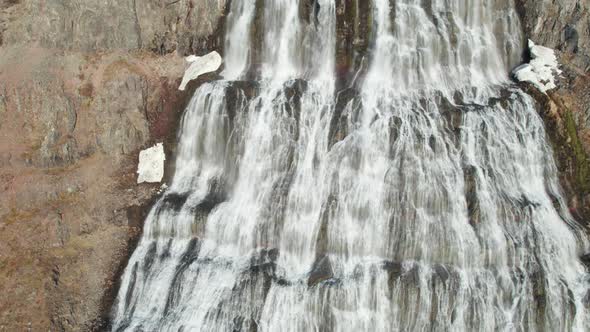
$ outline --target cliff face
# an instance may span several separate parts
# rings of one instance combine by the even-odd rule
[[[166,141],[169,155],[173,150],[177,123],[191,90],[181,93],[177,89],[184,70],[183,55],[219,49],[225,1],[93,0],[0,0],[0,212],[0,331],[41,330],[65,331],[100,329],[112,304],[119,276],[139,234],[145,213],[157,193],[158,185],[136,185],[135,173],[138,151],[156,142]]]
[[[581,0],[517,0],[516,5],[520,15],[523,28],[528,38],[539,44],[556,49],[568,54],[571,59],[573,64],[583,70],[588,71],[590,64],[590,55],[588,52],[590,49],[590,18],[589,13],[590,7],[587,1]]]
[[[111,0],[96,1],[88,0],[73,0],[69,1],[55,0],[1,0],[5,17],[2,41],[7,44],[24,44],[37,43],[44,47],[75,51],[94,52],[98,51],[143,49],[162,54],[177,50],[182,54],[195,53],[204,49],[218,47],[222,37],[218,30],[222,27],[221,18],[226,9],[225,0],[181,0],[177,1],[149,0],[129,0],[125,1]]]
[[[533,88],[524,84],[524,88],[536,97],[549,134],[552,141],[561,175],[561,182],[567,194],[571,211],[577,219],[586,225],[590,225],[590,79],[590,4],[584,0],[517,0],[516,4],[520,14],[525,35],[536,43],[556,49],[563,72],[558,81],[557,88],[546,95],[540,94]]]

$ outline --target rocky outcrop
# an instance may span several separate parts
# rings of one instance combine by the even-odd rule
[[[516,4],[521,20],[524,31],[528,38],[532,39],[535,43],[559,50],[565,54],[572,60],[572,64],[586,72],[590,69],[590,17],[589,13],[590,9],[590,4],[584,0],[515,0]]]
[[[46,1],[32,0],[2,0],[3,13],[6,17],[2,37],[3,44],[22,45],[36,43],[43,47],[74,51],[93,52],[97,51],[146,49],[161,54],[170,53],[176,50],[183,55],[201,52],[207,49],[214,49],[222,46],[223,15],[227,8],[225,0],[106,0],[102,1],[88,0],[50,0]]]
[[[336,60],[336,70],[340,88],[347,88],[359,83],[355,80],[360,76],[362,76],[367,69],[369,60],[367,53],[373,27],[372,15],[373,11],[371,1],[355,0],[336,0],[337,29]]]
[[[221,50],[221,34],[226,6],[223,0],[190,0],[168,1],[152,0],[106,1],[84,0],[0,0],[0,153],[0,327],[0,331],[78,331],[99,330],[108,323],[108,314],[117,291],[118,279],[140,235],[145,214],[158,193],[159,185],[136,185],[135,170],[139,151],[157,142],[164,142],[169,156],[174,154],[177,123],[186,103],[199,82],[191,82],[186,92],[177,91],[185,67],[183,55]]]
[[[182,109],[182,96],[176,90],[183,67],[181,58],[174,56],[164,59],[148,55],[141,59],[125,54],[110,54],[102,56],[57,53],[44,49],[4,48],[0,60],[0,98],[2,102],[2,122],[0,126],[0,149],[3,159],[0,171],[2,190],[0,205],[0,290],[4,297],[0,304],[0,326],[8,330],[20,330],[30,322],[33,330],[86,330],[101,316],[105,292],[116,279],[116,272],[141,229],[141,220],[128,211],[151,200],[157,187],[136,185],[134,175],[138,150],[153,142],[166,140],[169,135],[174,136],[175,124]],[[159,68],[160,60],[167,66]]]
[[[544,119],[554,149],[563,187],[568,197],[568,204],[573,215],[586,226],[590,226],[590,59],[590,4],[583,0],[560,0],[556,1],[542,0],[515,0],[517,5],[525,35],[537,44],[556,49],[562,72],[557,82],[557,89],[549,91],[546,95],[538,92],[528,84],[523,84],[524,88],[535,97],[540,106],[540,112]]]

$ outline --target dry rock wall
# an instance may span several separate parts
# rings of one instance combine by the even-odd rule
[[[166,0],[0,0],[0,295],[0,331],[76,331],[103,330],[107,324],[119,277],[140,233],[145,214],[158,191],[160,185],[136,184],[135,171],[139,150],[163,141],[169,154],[173,154],[177,123],[187,101],[198,82],[184,92],[177,89],[184,72],[184,55],[222,49],[220,39],[226,7],[224,0]]]

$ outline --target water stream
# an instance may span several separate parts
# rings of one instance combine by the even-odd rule
[[[512,0],[371,0],[367,70],[358,72],[359,79],[342,89],[336,76],[339,14],[358,2],[335,0],[233,0],[227,20],[224,79],[199,86],[184,114],[179,135],[175,175],[169,187],[148,214],[142,238],[127,267],[114,311],[113,331],[579,331],[590,330],[590,317],[583,302],[588,288],[588,274],[577,257],[589,247],[586,235],[568,213],[559,187],[555,163],[532,98],[515,87],[508,79],[509,70],[519,62],[523,46],[520,25]],[[345,24],[359,24],[357,17]]]

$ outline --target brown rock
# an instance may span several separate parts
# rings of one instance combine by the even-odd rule
[[[566,193],[570,210],[576,219],[584,225],[590,226],[590,76],[590,7],[588,2],[572,0],[543,1],[527,0],[517,0],[516,4],[526,37],[541,45],[556,49],[563,74],[559,78],[557,84],[558,88],[544,95],[527,85],[523,84],[525,90],[538,101],[540,113],[546,124],[547,132],[553,146],[562,186]]]
[[[200,53],[210,49],[221,48],[223,23],[222,17],[226,10],[226,2],[222,0],[204,0],[200,1],[190,0],[169,1],[157,0],[132,0],[128,1],[110,0],[101,1],[89,0],[53,0],[49,1],[27,0],[3,0],[0,6],[8,19],[0,21],[3,43],[7,45],[39,43],[43,47],[86,52],[100,51],[146,49],[163,55],[178,50],[180,54]]]
[[[70,1],[0,0],[0,175],[0,331],[76,331],[103,330],[108,324],[108,315],[118,288],[118,280],[141,232],[145,215],[157,193],[154,185],[136,185],[135,171],[138,151],[158,141],[165,141],[168,156],[174,156],[176,127],[187,101],[199,82],[184,94],[176,90],[184,70],[184,60],[174,50],[182,54],[208,51],[210,47],[217,47],[224,4],[216,0],[168,2],[155,0],[139,1],[110,1],[78,0]],[[168,179],[173,168],[167,166]]]

